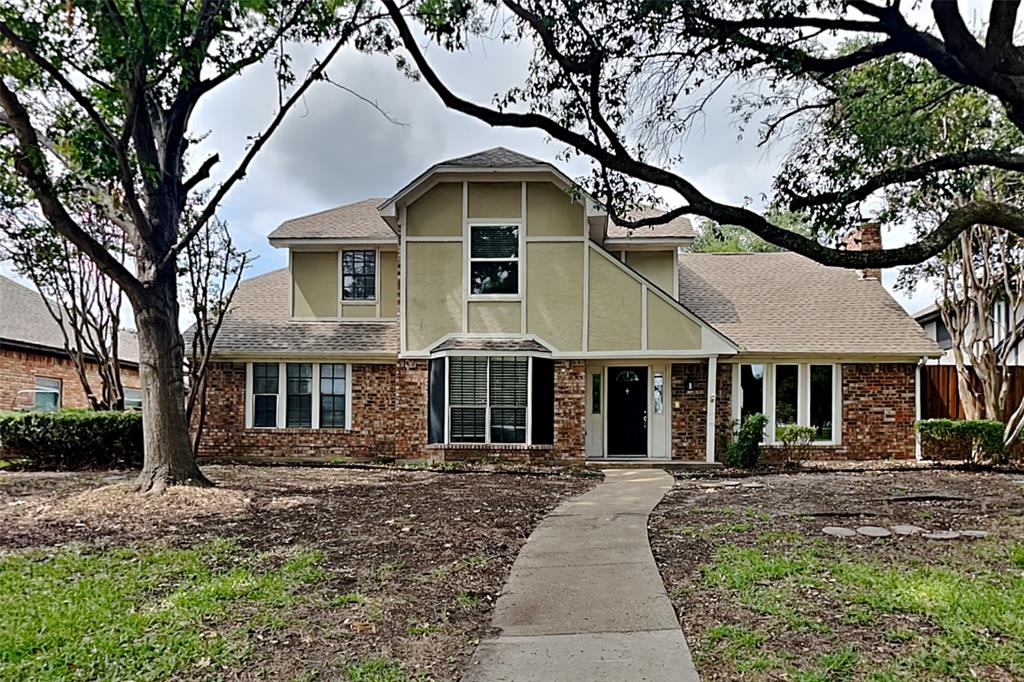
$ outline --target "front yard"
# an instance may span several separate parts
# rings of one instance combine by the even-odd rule
[[[0,473],[0,680],[325,679],[383,682],[457,679],[477,640],[485,635],[494,600],[521,545],[542,516],[566,498],[590,487],[595,481],[571,477],[514,475],[497,473],[455,474],[407,471],[211,466],[204,471],[221,485],[213,490],[175,489],[160,497],[141,498],[128,491],[130,475],[101,473]]]
[[[804,473],[740,479],[750,487],[709,479],[680,481],[651,516],[651,545],[703,680],[780,679],[811,681],[848,680],[1024,680],[1024,476],[944,471],[874,472],[854,473]],[[865,525],[891,530],[896,526],[918,526],[877,539],[856,532],[847,538],[824,534],[825,526],[854,530]],[[952,539],[929,539],[925,531],[970,531]]]

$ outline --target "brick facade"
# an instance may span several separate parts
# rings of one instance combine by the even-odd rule
[[[22,391],[35,389],[35,383],[37,376],[61,380],[61,407],[88,408],[89,403],[72,360],[55,353],[51,354],[37,353],[5,348],[0,350],[0,410],[28,407],[35,403],[32,394],[18,394]],[[138,371],[134,369],[122,368],[122,381],[126,387],[139,388]],[[88,373],[90,384],[94,391],[100,391],[102,385],[97,371],[93,370]]]
[[[364,460],[395,457],[396,427],[394,406],[396,366],[380,364],[353,364],[350,386],[352,393],[352,430],[287,428],[271,429],[245,429],[245,363],[212,363],[209,369],[209,378],[207,419],[199,454],[206,457],[241,457],[266,456],[301,457],[305,456],[340,457]]]
[[[842,365],[842,444],[813,446],[811,457],[817,459],[844,459],[863,460],[892,458],[911,459],[915,458],[916,366],[910,363],[851,363]],[[672,397],[673,403],[672,458],[684,460],[703,460],[705,456],[706,422],[706,394],[707,362],[674,364],[672,371]],[[722,462],[732,427],[731,401],[732,387],[732,364],[720,364],[718,369],[716,438],[716,459]],[[762,455],[767,461],[782,457],[777,448],[767,447]]]
[[[270,429],[245,429],[245,365],[241,363],[217,363],[211,366],[208,417],[200,455],[226,457],[236,456],[339,457],[366,460],[379,458],[452,460],[495,459],[524,462],[543,462],[584,458],[586,438],[586,366],[583,360],[559,360],[555,362],[554,446],[482,445],[427,445],[427,361],[403,360],[394,365],[354,363],[352,373],[352,430]],[[867,363],[842,365],[842,445],[813,447],[812,457],[823,459],[847,459],[914,458],[915,450],[914,432],[916,377],[914,364]],[[705,460],[707,361],[672,364],[671,377],[672,459],[699,461]],[[732,426],[732,364],[719,363],[717,376],[716,459],[723,461]],[[768,460],[779,456],[778,450],[768,447],[763,455]]]

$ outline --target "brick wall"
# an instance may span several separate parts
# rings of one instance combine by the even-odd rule
[[[245,429],[245,363],[213,363],[209,369],[208,407],[206,424],[200,449],[200,456],[232,457],[271,456],[300,457],[304,456],[337,457],[360,459],[389,458],[395,456],[395,436],[394,401],[396,382],[395,365],[353,364],[349,387],[352,392],[352,429]]]
[[[812,447],[812,457],[816,459],[849,459],[860,460],[893,458],[912,459],[915,455],[915,440],[914,435],[916,366],[909,363],[858,363],[842,365],[842,444],[834,446],[825,445]],[[673,364],[672,372],[672,458],[685,460],[703,460],[705,456],[707,362]],[[732,384],[732,365],[720,364],[718,369],[716,438],[716,460],[723,461],[732,426],[731,402]],[[777,448],[768,447],[763,454],[765,460],[781,459],[782,455]],[[693,388],[688,391],[687,386],[692,380]]]
[[[400,459],[424,458],[427,444],[428,374],[428,362],[424,360],[400,360],[397,365],[395,385],[395,407],[390,431],[393,435],[395,456]]]
[[[585,457],[586,437],[586,363],[581,360],[559,360],[554,363],[555,386],[554,391],[554,443],[553,454],[556,459],[581,459]]]
[[[61,403],[63,407],[90,407],[72,360],[66,358],[5,348],[0,351],[0,410],[31,406],[35,402],[32,394],[17,395],[19,391],[34,389],[36,377],[44,377],[62,380]],[[126,387],[139,388],[138,370],[122,368],[122,381]],[[90,385],[96,393],[102,389],[98,373],[94,370],[89,372]]]
[[[704,461],[706,457],[706,414],[708,362],[704,360],[693,363],[678,363],[673,365],[671,370],[672,418],[672,458],[690,461]],[[731,407],[732,373],[730,365],[719,363],[717,371],[716,402],[716,459],[724,458],[724,448],[731,432]],[[692,381],[692,389],[688,388]]]

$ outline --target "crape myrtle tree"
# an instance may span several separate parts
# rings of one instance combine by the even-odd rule
[[[138,333],[144,412],[144,467],[138,482],[141,492],[158,492],[172,484],[210,485],[197,466],[189,438],[183,377],[184,344],[179,328],[179,267],[190,244],[210,221],[223,197],[246,173],[250,163],[309,87],[324,77],[333,57],[350,41],[358,47],[373,39],[373,16],[361,0],[9,0],[0,5],[0,196],[8,206],[36,209],[56,231],[117,284],[133,310]],[[203,133],[192,130],[192,116],[199,102],[251,65],[272,63],[276,78],[278,100],[261,131],[239,131],[249,141],[238,164],[215,183],[210,177],[219,157],[193,158],[189,151]],[[124,233],[132,268],[84,226],[72,202],[86,200]],[[292,69],[293,49],[300,44],[314,44],[321,49],[308,69]],[[202,191],[209,195],[192,221],[182,222],[190,197]]]
[[[40,293],[47,311],[61,331],[63,345],[92,410],[120,410],[124,408],[124,391],[121,375],[121,314],[123,298],[119,287],[87,257],[53,230],[35,209],[19,210],[9,205],[0,217],[0,229],[6,238],[0,242],[0,255],[11,261],[17,271],[29,279]],[[123,261],[126,243],[124,234],[97,212],[86,207],[76,220],[110,253]]]
[[[948,207],[937,221],[906,245],[877,251],[849,251],[841,247],[841,238],[869,219],[893,227],[888,214],[871,206],[879,193],[944,182],[972,169],[989,168],[1018,174],[1024,167],[1024,150],[1000,140],[971,147],[900,152],[901,140],[882,141],[867,159],[857,149],[833,159],[834,149],[808,140],[793,150],[803,165],[820,169],[809,179],[783,174],[776,189],[778,207],[806,214],[816,230],[808,236],[787,229],[747,205],[734,205],[711,198],[686,174],[680,144],[716,93],[733,89],[738,121],[756,125],[764,144],[771,144],[837,112],[836,91],[863,69],[884,60],[935,71],[947,89],[973,93],[993,103],[1002,123],[1024,130],[1024,47],[1014,42],[1020,0],[996,1],[975,27],[964,15],[978,11],[951,1],[924,3],[875,0],[713,0],[580,2],[576,0],[435,0],[431,2],[382,1],[391,17],[394,44],[405,69],[426,81],[447,106],[494,126],[538,129],[565,146],[567,153],[591,157],[593,172],[584,182],[618,222],[635,228],[659,224],[689,213],[727,225],[740,225],[764,240],[827,264],[853,268],[879,268],[919,263],[936,256],[973,225],[992,225],[1024,236],[1024,216],[1020,196],[978,196]],[[470,37],[531,41],[534,52],[525,82],[481,104],[456,94],[433,67],[415,31],[417,25],[434,42],[451,51],[464,50]],[[663,215],[630,221],[625,218],[628,208],[654,190],[677,194],[681,204]],[[903,99],[907,117],[921,103]]]

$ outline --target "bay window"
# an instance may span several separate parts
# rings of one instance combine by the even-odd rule
[[[262,428],[272,428],[277,426],[277,402],[279,390],[279,363],[253,363],[252,368],[252,379],[253,407],[252,426]]]
[[[431,443],[551,444],[553,440],[554,384],[553,363],[547,358],[492,356],[449,356],[431,360],[428,389],[428,438]]]
[[[815,432],[814,441],[820,444],[837,444],[840,440],[839,422],[841,417],[840,382],[840,366],[836,364],[792,363],[751,363],[738,365],[734,371],[734,383],[733,410],[734,418],[741,422],[753,414],[762,413],[770,420],[764,437],[769,444],[776,442],[777,428],[792,424],[812,427]]]
[[[347,373],[346,364],[320,364],[319,399],[319,428],[346,428]]]
[[[312,424],[312,364],[308,363],[287,363],[286,424],[287,428],[310,428]]]

